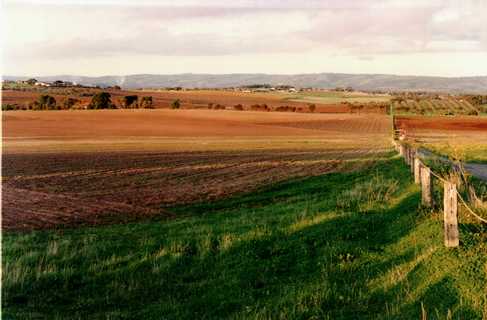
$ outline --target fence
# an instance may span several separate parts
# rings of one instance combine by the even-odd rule
[[[410,166],[410,169],[414,177],[414,183],[421,185],[421,201],[423,206],[433,208],[433,177],[439,180],[443,185],[444,241],[446,247],[455,247],[459,246],[458,211],[458,199],[465,208],[468,213],[482,223],[487,223],[487,220],[478,215],[467,203],[458,191],[457,184],[452,180],[445,179],[436,173],[429,167],[422,162],[416,149],[404,143],[393,140],[394,146],[397,152],[404,158],[406,163]],[[468,189],[472,192],[473,188],[471,187]]]

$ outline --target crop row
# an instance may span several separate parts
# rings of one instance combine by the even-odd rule
[[[430,99],[428,100],[410,100],[394,101],[393,104],[394,113],[405,114],[437,115],[478,115],[480,111],[465,100],[447,99]]]

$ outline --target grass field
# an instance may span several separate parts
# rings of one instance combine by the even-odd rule
[[[472,104],[465,100],[453,98],[449,98],[445,99],[426,99],[417,101],[413,100],[395,101],[392,106],[395,114],[424,115],[430,116],[447,115],[472,115],[476,116],[484,113],[483,108],[474,106]]]
[[[186,319],[205,318],[264,319],[270,318],[373,319],[478,319],[487,316],[486,277],[487,248],[485,234],[475,225],[461,224],[462,246],[456,250],[447,250],[442,243],[442,224],[440,215],[422,211],[418,206],[419,197],[418,188],[412,184],[408,168],[397,158],[392,158],[367,169],[350,173],[335,173],[278,184],[253,193],[220,201],[170,208],[178,217],[169,221],[159,220],[113,226],[54,231],[40,231],[26,234],[4,233],[3,296],[4,315],[16,318],[105,318]]]
[[[477,141],[468,140],[449,142],[425,144],[428,148],[440,154],[447,155],[455,159],[460,159],[472,163],[487,163],[487,142]]]
[[[390,95],[382,94],[374,94],[355,92],[348,92],[326,91],[312,91],[308,92],[299,92],[301,93],[287,95],[285,99],[291,101],[312,103],[329,104],[339,104],[343,102],[356,103],[367,103],[371,102],[386,103],[390,101],[392,97]]]

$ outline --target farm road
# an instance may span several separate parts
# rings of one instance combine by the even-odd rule
[[[467,171],[468,172],[474,176],[482,180],[487,182],[487,164],[469,163],[464,163],[464,167]],[[446,157],[444,156],[438,155],[424,148],[420,148],[418,151],[421,157],[426,158],[434,158],[443,162],[448,163],[453,165],[452,161]]]

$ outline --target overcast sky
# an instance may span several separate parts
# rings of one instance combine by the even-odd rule
[[[140,73],[166,74],[181,73],[277,73],[281,74],[330,72],[457,76],[487,75],[487,0],[305,0],[227,1],[205,0],[153,1],[143,0],[40,0],[23,1],[3,0],[2,5],[2,73],[9,75],[54,75],[65,74],[88,75],[122,75]]]

